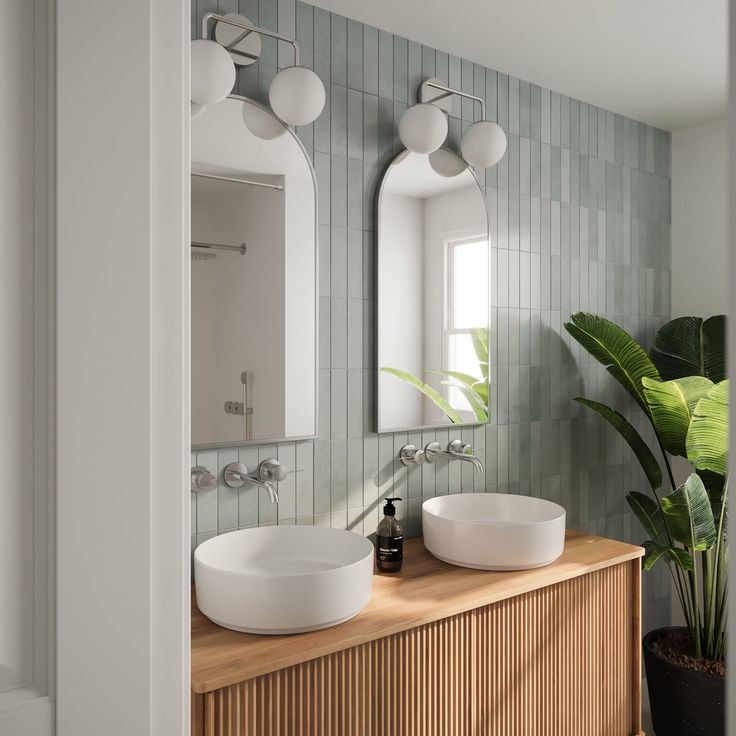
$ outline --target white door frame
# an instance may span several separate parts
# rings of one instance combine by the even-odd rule
[[[44,736],[54,731],[54,593],[53,556],[54,548],[54,352],[53,315],[54,302],[52,145],[53,131],[53,76],[54,18],[51,0],[13,0],[2,7],[3,26],[1,31],[2,87],[6,106],[0,124],[0,159],[2,163],[0,222],[5,259],[3,333],[3,465],[11,472],[0,494],[5,515],[2,533],[3,553],[0,598],[8,596],[0,622],[3,645],[4,687],[0,689],[0,735]]]
[[[57,736],[161,736],[185,734],[189,728],[189,293],[189,111],[188,76],[189,0],[59,0],[57,8],[57,151]]]

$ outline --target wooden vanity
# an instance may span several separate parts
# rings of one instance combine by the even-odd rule
[[[403,571],[396,575],[375,575],[372,600],[357,617],[337,627],[300,635],[262,636],[227,631],[204,618],[192,600],[192,733],[196,736],[518,736],[638,736],[640,732],[640,548],[568,530],[564,555],[551,566],[518,572],[488,572],[450,566],[430,556],[419,538],[406,541]]]

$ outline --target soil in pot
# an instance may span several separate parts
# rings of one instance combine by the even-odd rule
[[[657,736],[722,736],[725,732],[725,689],[724,664],[709,662],[692,654],[685,628],[669,627],[650,632],[644,639],[643,646],[653,725]]]
[[[704,672],[725,677],[725,661],[714,661],[695,656],[692,652],[691,642],[685,630],[672,629],[662,631],[661,635],[650,643],[653,652],[670,662],[698,672]]]

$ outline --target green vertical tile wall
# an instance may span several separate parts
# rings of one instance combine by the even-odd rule
[[[240,12],[261,25],[298,36],[302,62],[320,74],[328,95],[323,115],[297,132],[313,160],[318,179],[320,258],[319,437],[314,441],[202,452],[191,460],[219,474],[227,463],[238,458],[250,468],[266,457],[278,456],[292,471],[280,491],[282,502],[274,507],[264,492],[249,486],[235,491],[220,483],[216,490],[192,495],[193,545],[220,532],[262,524],[310,524],[338,526],[368,535],[375,530],[384,495],[399,495],[406,500],[399,507],[409,534],[421,534],[421,501],[435,495],[474,490],[527,494],[556,500],[568,509],[568,526],[637,543],[643,536],[623,500],[627,490],[646,490],[646,482],[631,452],[604,423],[571,400],[579,394],[612,403],[635,419],[634,424],[649,438],[648,428],[616,383],[569,338],[562,325],[572,310],[591,310],[613,319],[647,346],[670,312],[670,136],[666,132],[445,53],[293,0],[192,0],[192,35],[198,34],[204,12]],[[424,77],[434,76],[485,99],[488,116],[508,132],[509,151],[498,166],[481,173],[492,218],[492,423],[485,427],[375,435],[375,264],[374,196],[382,171],[400,148],[396,125]],[[473,444],[486,466],[485,476],[475,476],[463,463],[441,464],[408,469],[395,461],[398,449],[408,441],[420,446],[434,439],[444,445],[458,434]],[[289,47],[264,39],[262,60],[238,73],[237,92],[266,102],[268,85],[279,68],[292,64]],[[645,629],[666,624],[671,616],[667,576],[656,571],[645,576]],[[474,111],[468,104],[455,104],[450,122],[450,142],[456,146]]]

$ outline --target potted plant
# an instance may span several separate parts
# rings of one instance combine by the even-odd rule
[[[575,399],[607,420],[628,443],[641,465],[651,488],[651,495],[631,491],[626,500],[647,534],[643,567],[647,571],[657,564],[668,565],[687,626],[654,630],[646,635],[642,643],[655,733],[670,736],[725,733],[725,669],[727,601],[727,508],[728,383],[725,370],[725,318],[721,315],[704,320],[693,317],[675,319],[660,328],[650,355],[618,325],[597,315],[581,312],[573,314],[564,328],[628,391],[653,428],[671,492],[662,495],[663,471],[658,458],[629,420],[612,408],[586,398]],[[672,455],[686,458],[696,470],[678,487],[670,464]]]

